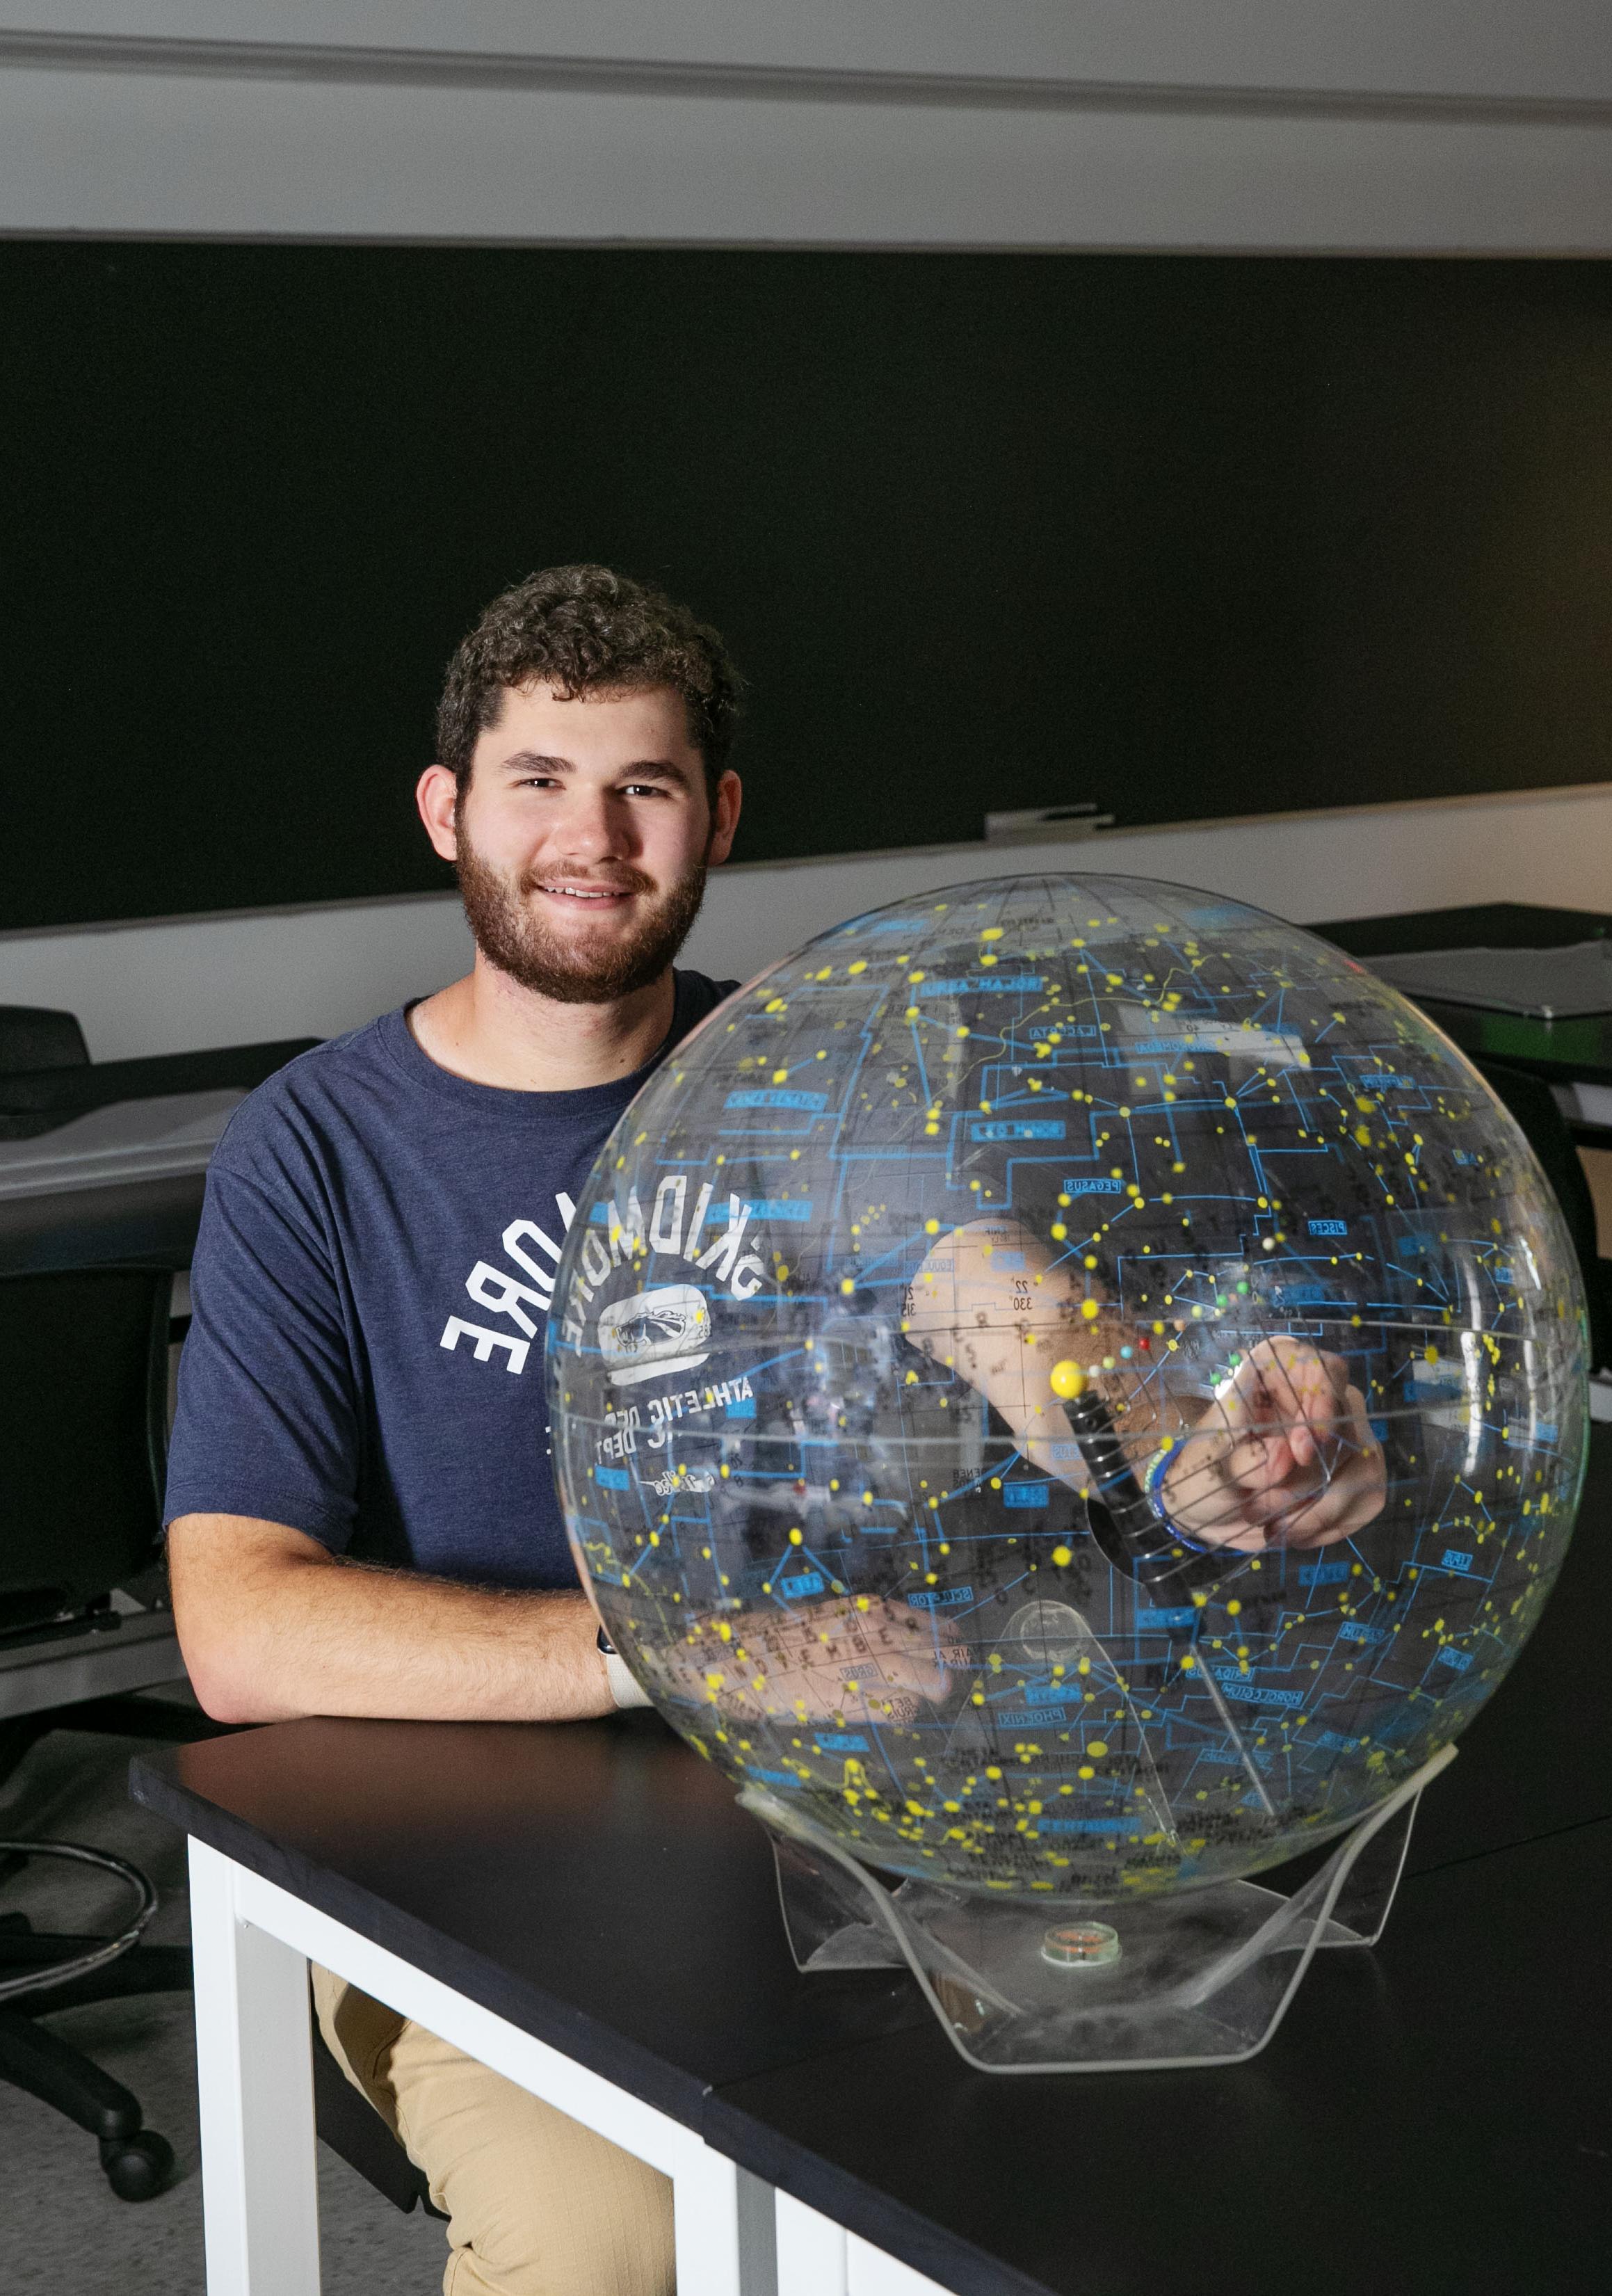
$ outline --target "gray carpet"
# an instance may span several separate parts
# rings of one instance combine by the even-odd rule
[[[116,2199],[102,2177],[93,2139],[40,2103],[0,2082],[0,2177],[4,2183],[0,2292],[48,2291],[79,2296],[197,2296],[205,2291],[192,2007],[188,1994],[110,2003],[59,2014],[52,2026],[140,2097],[147,2123],[168,2137],[177,2154],[175,2183],[154,2201],[133,2205]],[[0,1793],[0,1835],[66,1838],[110,1850],[141,1866],[158,1885],[162,1902],[146,1935],[152,1943],[184,1942],[188,1933],[184,1838],[127,1800],[125,1779],[135,1741],[61,1732],[40,1740]],[[319,2148],[321,2234],[326,2296],[435,2296],[446,2253],[442,2226],[417,2211],[405,2218],[322,2144]],[[0,1884],[0,1910],[23,1910],[41,1927],[84,1930],[120,1919],[127,1898],[110,1878],[52,1861]]]

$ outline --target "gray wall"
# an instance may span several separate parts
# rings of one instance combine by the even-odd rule
[[[0,39],[0,230],[798,243],[1487,250],[1600,250],[1612,239],[1612,19],[1602,0],[12,0]]]
[[[1602,910],[1612,908],[1612,785],[1515,798],[1473,800],[1130,832],[1065,846],[961,847],[716,872],[686,960],[718,977],[746,977],[844,918],[926,889],[1017,870],[1101,870],[1181,882],[1250,901],[1302,922],[1509,898]],[[0,1000],[66,1006],[78,1013],[97,1060],[340,1030],[453,979],[467,964],[471,947],[456,900],[443,897],[0,938]]]
[[[1592,0],[12,0],[0,39],[0,231],[672,242],[1558,252],[1612,246],[1612,11]],[[1101,866],[1203,884],[1305,919],[1510,896],[1605,908],[1612,791],[1164,831],[1013,857],[977,849],[734,872],[716,880],[690,956],[713,972],[746,973],[843,916],[925,887],[1015,865]],[[72,1005],[99,1057],[341,1028],[450,977],[465,961],[464,929],[448,898],[0,939],[0,998]]]

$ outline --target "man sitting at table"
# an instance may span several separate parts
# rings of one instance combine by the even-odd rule
[[[542,1335],[561,1244],[602,1143],[656,1063],[734,986],[672,969],[713,865],[731,850],[741,792],[727,761],[736,681],[717,635],[667,600],[599,567],[539,573],[495,601],[451,663],[418,805],[435,850],[455,864],[476,954],[464,980],[292,1062],[236,1113],[213,1160],[192,1276],[193,1320],[182,1365],[166,1507],[176,1622],[197,1695],[217,1718],[258,1723],[308,1715],[561,1721],[644,1702],[579,1589],[546,1457]],[[675,2283],[671,2186],[659,2173],[331,1973],[314,1973],[320,2024],[343,2068],[397,2132],[449,2216],[448,2296],[667,2296]],[[1381,1463],[1340,1363],[1305,1351],[1244,1367],[1240,1393],[1182,1435],[1167,1497],[1198,1538],[1256,1546],[1278,1534],[1311,1545],[1341,1537],[1380,1505]],[[1019,1336],[1003,1362],[930,1303],[912,1314],[912,1344],[953,1360],[1030,1447],[1068,1423]],[[829,1714],[847,1702],[811,1621],[794,1638],[772,1622],[764,1697]],[[914,1612],[881,1620],[879,1692],[944,1697],[947,1680]],[[1067,1279],[1048,1260],[1039,1365],[1084,1345]]]
[[[176,1627],[197,1695],[216,1718],[253,1722],[316,1714],[552,1720],[602,1715],[641,1694],[598,1646],[598,1620],[578,1587],[547,1461],[542,1349],[555,1257],[601,1144],[655,1064],[735,985],[672,969],[713,865],[731,849],[741,791],[727,763],[737,681],[718,636],[673,603],[601,568],[570,567],[537,574],[494,602],[451,663],[418,805],[434,849],[454,863],[476,947],[468,976],[291,1063],[243,1104],[214,1157],[192,1275],[193,1320],[182,1362],[165,1510]],[[671,2189],[661,2174],[323,1971],[315,1972],[320,2023],[345,2070],[395,2128],[449,2215],[451,2296],[664,2296],[674,2285]]]

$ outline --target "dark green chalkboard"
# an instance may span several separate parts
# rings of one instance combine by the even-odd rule
[[[741,757],[749,792],[741,859],[976,837],[985,811],[1090,800],[1129,823],[1594,780],[1612,774],[1612,273],[1601,264],[12,242],[0,246],[0,634],[5,780],[0,928],[409,891],[444,882],[411,814],[442,662],[488,594],[542,562],[598,558],[664,582],[725,629],[752,687]]]

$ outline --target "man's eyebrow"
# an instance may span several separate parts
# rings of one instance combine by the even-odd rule
[[[658,779],[671,782],[685,789],[693,787],[692,778],[683,766],[667,758],[637,760],[618,769],[613,778],[619,780]],[[500,769],[513,774],[537,772],[565,775],[576,773],[575,762],[564,758],[523,750],[511,754],[500,761]]]
[[[691,777],[683,767],[673,760],[662,758],[636,760],[631,765],[621,769],[617,779],[642,779],[651,778],[668,781],[686,789],[693,785]]]

